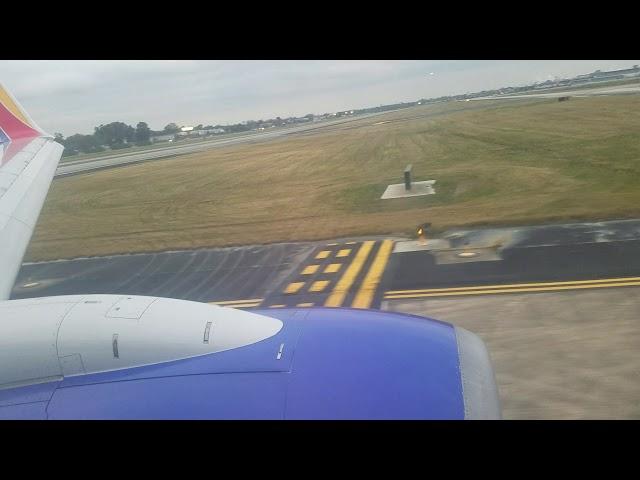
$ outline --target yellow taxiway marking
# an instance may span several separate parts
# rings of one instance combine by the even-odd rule
[[[357,308],[369,308],[371,304],[392,250],[393,245],[393,241],[389,240],[384,240],[381,245],[377,254],[363,282],[352,303],[352,307]]]
[[[323,291],[330,282],[328,281],[315,281],[313,283],[309,289],[310,292],[319,292]]]
[[[610,282],[598,283],[575,283],[571,285],[559,285],[517,288],[507,288],[499,289],[495,288],[477,289],[471,289],[475,287],[470,287],[466,290],[454,289],[447,291],[424,293],[418,292],[414,293],[394,294],[385,294],[384,299],[404,299],[428,297],[445,296],[475,295],[508,293],[521,293],[542,292],[568,290],[620,287],[629,286],[636,286],[640,287],[640,281],[620,282]],[[561,282],[549,282],[552,284]]]
[[[297,292],[304,286],[305,282],[293,282],[288,285],[284,291],[284,293],[288,294],[292,294]]]
[[[440,288],[426,289],[404,290],[393,290],[385,292],[386,295],[422,293],[457,291],[477,290],[532,287],[558,286],[569,285],[594,284],[618,282],[640,281],[640,277],[623,277],[619,278],[587,280],[552,282],[524,283],[518,284],[489,285],[466,287],[456,287]]]
[[[301,303],[297,304],[297,307],[311,307],[315,304],[313,303]]]
[[[350,254],[351,250],[352,249],[341,249],[336,256],[337,257],[346,257]]]
[[[216,305],[218,306],[226,308],[245,308],[256,307],[260,305],[260,302],[256,303],[236,304]],[[214,304],[215,306],[215,303],[211,303]]]
[[[300,274],[307,275],[316,273],[319,267],[319,265],[309,265],[304,268],[304,270]]]
[[[284,304],[275,304],[268,307],[271,308],[283,308],[287,306]]]
[[[371,251],[375,242],[373,241],[364,241],[354,259],[350,264],[341,278],[336,285],[326,301],[324,306],[333,307],[337,307],[341,306],[349,290]]]
[[[329,264],[324,270],[323,273],[335,273],[339,271],[342,265],[343,264],[337,263],[331,263],[333,264]]]
[[[324,251],[320,251],[315,257],[317,259],[324,259],[329,257],[330,251],[326,250],[322,250]]]
[[[259,304],[264,300],[262,299],[246,299],[242,300],[238,300],[218,301],[208,302],[209,304],[220,305],[229,305],[242,304],[255,303]]]

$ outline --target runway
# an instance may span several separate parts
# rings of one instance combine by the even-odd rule
[[[454,323],[479,334],[487,344],[494,363],[505,418],[640,418],[637,400],[640,390],[636,372],[640,361],[640,294],[640,219],[594,223],[449,231],[422,244],[410,239],[378,237],[128,255],[24,264],[11,298],[98,293],[153,295],[193,300],[243,309],[329,307],[372,308],[418,314]]]
[[[365,114],[333,120],[329,120],[279,128],[267,131],[227,135],[222,138],[218,138],[183,144],[178,143],[168,146],[133,152],[125,152],[100,156],[93,158],[65,161],[61,163],[56,171],[55,177],[60,177],[84,173],[138,163],[204,151],[212,149],[234,145],[269,141],[291,135],[329,127],[367,118],[391,112],[391,111]]]
[[[539,93],[530,93],[511,95],[504,95],[484,97],[480,97],[469,99],[470,101],[489,100],[527,99],[528,98],[556,98],[569,96],[574,97],[602,96],[611,95],[635,94],[640,93],[640,85],[622,85],[618,86],[598,87],[571,90],[557,91],[543,91]]]

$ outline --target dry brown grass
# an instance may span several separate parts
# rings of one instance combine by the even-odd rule
[[[407,233],[426,220],[439,229],[467,225],[523,223],[577,219],[630,217],[640,215],[640,95],[574,99],[560,103],[551,99],[493,102],[458,102],[413,108],[261,144],[235,146],[54,181],[27,255],[32,260],[131,252],[335,238],[345,236]],[[437,195],[382,201],[378,199],[388,183],[401,183],[403,168],[412,162],[415,180],[435,179]]]

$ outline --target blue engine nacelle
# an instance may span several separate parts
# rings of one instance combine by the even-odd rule
[[[244,312],[192,302],[146,297],[100,296],[72,297],[77,304],[64,312],[59,326],[58,352],[66,349],[59,377],[28,385],[6,385],[0,392],[0,418],[101,419],[500,419],[498,393],[488,353],[478,336],[449,324],[417,316],[381,311],[337,308],[273,309]],[[98,308],[100,320],[87,318],[88,308]],[[107,315],[121,315],[129,318],[106,319]]]

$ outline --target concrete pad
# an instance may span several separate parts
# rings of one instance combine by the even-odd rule
[[[411,182],[411,190],[407,191],[404,183],[389,185],[381,197],[381,199],[385,199],[402,198],[420,196],[434,194],[436,193],[433,187],[435,180],[427,180],[429,181]]]
[[[489,247],[471,248],[467,247],[457,248],[451,248],[449,239],[429,239],[424,243],[417,241],[403,241],[395,243],[393,253],[405,253],[419,251],[428,251],[434,256],[436,264],[449,264],[464,263],[484,261],[497,261],[502,260],[498,247]]]
[[[450,248],[450,244],[448,240],[444,239],[427,239],[425,243],[416,240],[404,241],[397,241],[394,245],[393,253],[398,253],[420,251],[429,251],[437,249],[446,249]]]
[[[459,249],[435,250],[431,253],[434,255],[436,264],[452,264],[486,261],[499,261],[503,259],[496,248],[463,248]]]
[[[476,333],[485,341],[494,366],[505,419],[640,419],[640,385],[638,369],[640,362],[640,288],[625,287],[589,290],[527,294],[489,295],[450,299],[384,300],[381,309],[421,315],[452,323]]]

